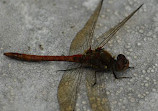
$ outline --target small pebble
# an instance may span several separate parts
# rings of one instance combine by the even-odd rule
[[[144,70],[142,70],[142,73],[145,74],[147,72]]]
[[[154,71],[152,68],[151,72],[153,73]]]
[[[138,41],[137,46],[141,46],[141,43],[139,42]]]

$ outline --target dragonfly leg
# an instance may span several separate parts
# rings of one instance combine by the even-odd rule
[[[113,74],[115,78],[115,79],[119,79],[116,75],[116,74],[113,70]]]
[[[130,69],[134,69],[134,67],[127,67]]]
[[[133,78],[131,77],[117,77],[116,73],[113,71],[113,76],[114,74],[115,79],[119,79],[128,78]]]
[[[100,70],[96,70],[95,73],[94,78],[94,82],[92,86],[94,87],[97,83],[97,72],[104,72],[106,70],[102,69],[98,69]]]
[[[97,80],[96,71],[95,72],[94,78],[95,80],[92,86],[93,87],[97,84]]]
[[[69,71],[77,69],[82,67],[82,65],[78,66],[80,67],[70,68],[70,69],[58,70],[56,71]]]

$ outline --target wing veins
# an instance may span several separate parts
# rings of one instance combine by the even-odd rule
[[[90,70],[86,72],[89,74],[86,74],[86,84],[88,97],[90,105],[92,109],[92,111],[111,111],[110,106],[106,92],[105,82],[102,83],[104,84],[98,84],[98,81],[97,83],[94,87],[93,84],[95,80],[94,77],[95,76],[95,72],[93,70],[93,72]]]
[[[63,76],[59,84],[58,89],[58,99],[60,107],[60,110],[63,111],[74,111],[76,103],[77,98],[77,94],[79,90],[79,86],[81,81],[82,76],[81,71],[83,70],[79,69],[75,69],[77,70],[66,71]]]
[[[86,50],[91,47],[92,43],[92,39],[93,37],[94,31],[98,17],[102,6],[103,0],[101,0],[96,8],[94,12],[90,17],[83,28],[77,33],[71,44],[70,49],[70,54],[82,53]]]
[[[129,19],[141,8],[143,4],[141,5],[129,15],[119,23],[115,26],[106,32],[101,35],[98,39],[99,39],[103,38],[103,40],[96,46],[96,48],[99,47],[103,47],[110,39],[111,41],[111,39],[116,33]],[[106,37],[104,38],[102,37]]]

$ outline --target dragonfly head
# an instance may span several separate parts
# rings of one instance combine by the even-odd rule
[[[115,65],[116,71],[123,71],[129,68],[129,61],[123,54],[119,54],[117,57],[116,64]]]

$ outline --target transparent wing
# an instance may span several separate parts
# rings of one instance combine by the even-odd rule
[[[87,91],[88,97],[92,110],[93,111],[111,111],[110,106],[106,92],[105,80],[104,82],[97,77],[99,80],[97,81],[101,81],[96,83],[98,84],[94,85],[95,79],[95,72],[90,70],[88,70],[86,76],[86,81]],[[105,79],[104,76],[102,79],[106,80]]]
[[[141,5],[134,11],[128,16],[123,20],[115,26],[106,32],[104,33],[99,37],[97,38],[99,39],[95,40],[94,48],[103,47],[116,33],[131,17],[141,8],[143,4]]]
[[[73,40],[70,47],[70,54],[75,54],[84,53],[84,51],[91,47],[93,35],[95,27],[100,11],[102,6],[103,0],[101,0],[97,7],[96,8],[94,12],[89,19],[83,28],[78,32],[76,36]]]
[[[81,69],[78,69],[74,70],[66,71],[63,76],[59,84],[58,91],[58,99],[61,111],[74,111],[76,103],[78,88],[80,84],[81,78],[83,74],[81,73],[83,73]],[[78,32],[76,36],[73,40],[70,47],[70,55],[81,53],[83,53],[86,49],[90,48],[93,35],[93,33],[98,16],[102,5],[103,0],[101,0],[94,12],[92,16],[89,19],[84,27]]]
[[[78,88],[80,84],[82,76],[82,71],[79,67],[79,69],[72,70],[70,71],[66,71],[63,76],[58,87],[58,99],[60,107],[60,110],[63,111],[74,111],[75,109],[75,108],[77,97]]]

